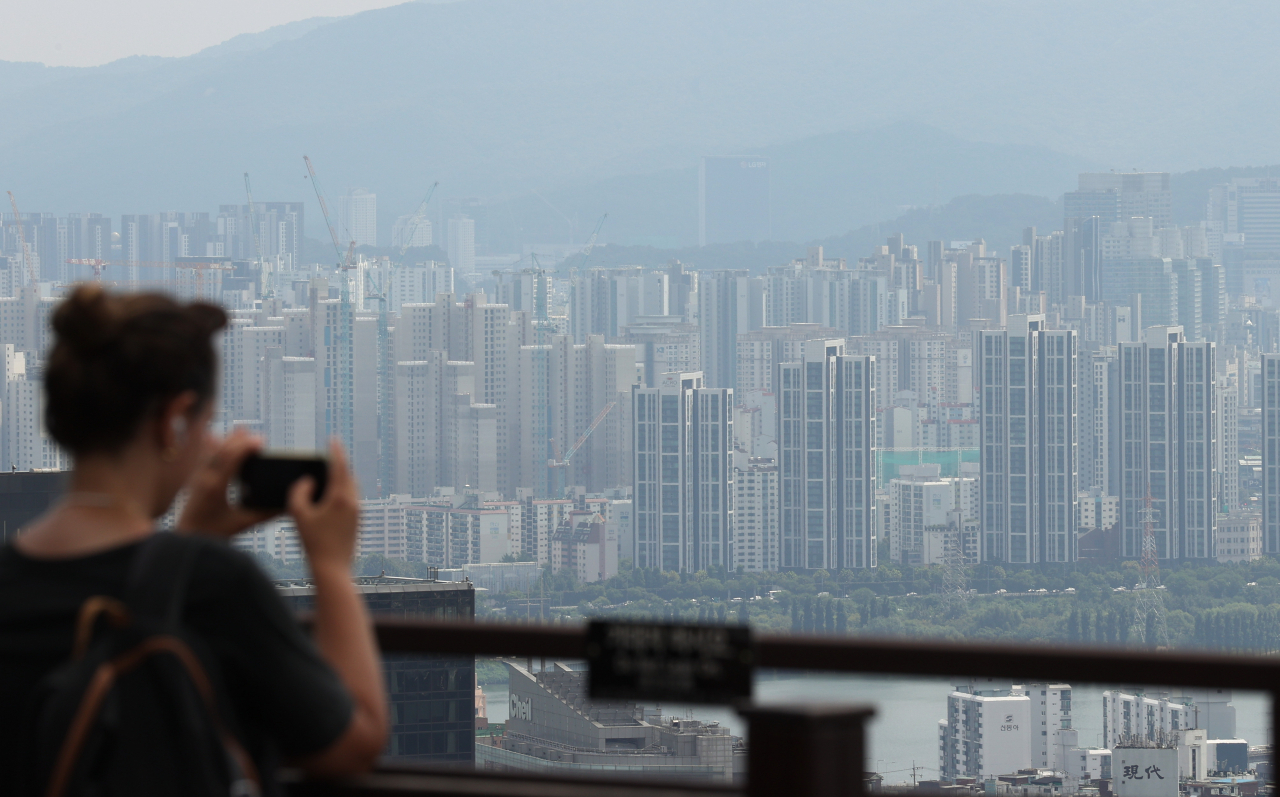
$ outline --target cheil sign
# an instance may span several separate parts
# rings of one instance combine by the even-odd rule
[[[509,701],[509,717],[512,719],[518,719],[527,721],[531,721],[531,698],[520,698],[519,696],[512,694]]]

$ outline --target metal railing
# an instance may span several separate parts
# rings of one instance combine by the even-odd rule
[[[297,796],[431,794],[575,797],[579,794],[620,795],[744,794],[797,796],[862,794],[864,786],[865,753],[864,724],[875,712],[871,707],[795,706],[739,707],[751,730],[747,786],[690,784],[635,777],[603,779],[435,770],[395,765],[352,781],[331,784],[293,783],[289,792]],[[1280,689],[1280,658],[1191,652],[1152,652],[1102,647],[1010,644],[981,644],[760,633],[754,640],[756,667],[867,675],[1005,678],[1085,684],[1138,684],[1151,686],[1228,688],[1268,692],[1275,717]],[[587,656],[586,628],[485,622],[450,622],[377,619],[377,637],[384,652],[497,656],[550,659],[581,659]]]

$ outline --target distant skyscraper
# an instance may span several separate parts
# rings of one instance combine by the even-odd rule
[[[690,572],[717,566],[730,567],[734,480],[732,457],[733,423],[732,390],[704,388],[700,372],[663,374],[654,388],[632,387],[634,433],[635,567]]]
[[[768,159],[761,157],[703,157],[700,162],[699,175],[699,245],[767,240],[771,237],[770,218],[770,184]]]
[[[877,365],[874,357],[846,355],[842,341],[805,341],[801,361],[778,365],[778,442],[780,473],[780,568],[825,569],[834,572],[845,569],[868,568],[876,566],[875,503],[875,420],[876,398],[874,370]]]
[[[981,526],[984,561],[1017,563],[1070,562],[1076,559],[1077,498],[1076,401],[1076,334],[1073,330],[1045,331],[1043,315],[1011,316],[1008,330],[977,332],[977,365],[975,378],[980,398],[982,489]]]
[[[376,195],[364,189],[355,189],[344,196],[344,220],[346,232],[350,240],[355,241],[357,246],[377,246],[377,204]]]
[[[1102,237],[1112,223],[1137,218],[1150,218],[1153,230],[1172,226],[1172,198],[1169,173],[1083,173],[1079,175],[1078,190],[1064,194],[1064,229],[1066,234],[1063,257],[1065,295],[1084,295],[1089,302],[1100,301],[1102,288]],[[1060,301],[1054,290],[1050,290],[1051,298]]]
[[[1269,178],[1237,178],[1226,188],[1223,206],[1225,217],[1224,233],[1230,236],[1240,236],[1245,250],[1251,253],[1280,253],[1280,179]]]
[[[1171,174],[1164,172],[1132,172],[1126,173],[1108,172],[1104,173],[1083,173],[1079,175],[1078,191],[1069,193],[1065,209],[1068,217],[1100,216],[1104,222],[1121,220],[1137,217],[1150,217],[1157,229],[1172,226],[1172,205]],[[1108,192],[1114,192],[1118,201],[1116,208],[1117,216],[1109,219],[1104,212],[1073,212],[1088,204],[1096,211],[1109,202],[1100,198]]]
[[[476,272],[475,224],[474,220],[464,216],[456,216],[448,220],[448,255],[450,264],[458,275],[472,275]]]

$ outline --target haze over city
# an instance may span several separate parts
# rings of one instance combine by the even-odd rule
[[[58,309],[74,307],[115,335],[109,302],[150,291],[227,322],[210,335],[219,358],[206,421],[216,435],[334,466],[349,458],[352,555],[337,579],[379,617],[516,623],[529,632],[579,633],[590,621],[645,622],[672,635],[691,623],[734,652],[712,686],[606,690],[598,651],[582,659],[477,657],[467,648],[387,664],[386,758],[529,774],[660,773],[738,785],[794,758],[750,711],[765,703],[879,704],[869,741],[841,739],[866,765],[858,790],[923,788],[975,795],[1254,797],[1271,792],[1272,721],[1252,663],[1280,652],[1280,115],[1274,100],[1280,10],[1272,4],[942,2],[473,0],[397,3],[367,0],[186,5],[144,0],[108,5],[60,0],[6,11],[0,37],[0,191],[7,192],[0,221],[0,527],[11,551],[66,503],[83,456],[56,434],[57,347],[78,330]],[[228,547],[293,610],[320,606],[314,537],[292,503],[285,514],[242,516]],[[185,492],[158,523],[179,532],[187,515]],[[1131,666],[1162,655],[1185,684],[1151,665],[1140,684]],[[195,414],[160,429],[185,442]],[[750,670],[756,650],[775,657],[766,678]],[[180,461],[177,442],[154,452],[161,463]],[[1098,647],[1130,658],[1089,659]]]

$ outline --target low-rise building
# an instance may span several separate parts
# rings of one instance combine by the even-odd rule
[[[574,510],[553,534],[551,539],[550,562],[553,573],[568,570],[574,574],[579,583],[590,583],[612,577],[618,573],[618,548],[616,536],[599,513],[589,510]]]
[[[477,765],[485,769],[546,772],[565,771],[602,772],[613,771],[728,782],[744,764],[740,739],[718,723],[662,716],[661,710],[626,701],[594,701],[587,699],[585,673],[558,661],[537,672],[507,661],[509,677],[509,717],[502,737],[489,737],[475,748]]]
[[[1263,535],[1261,514],[1255,512],[1237,511],[1219,517],[1214,537],[1214,549],[1217,560],[1224,563],[1235,563],[1251,561],[1260,558],[1263,554]]]

